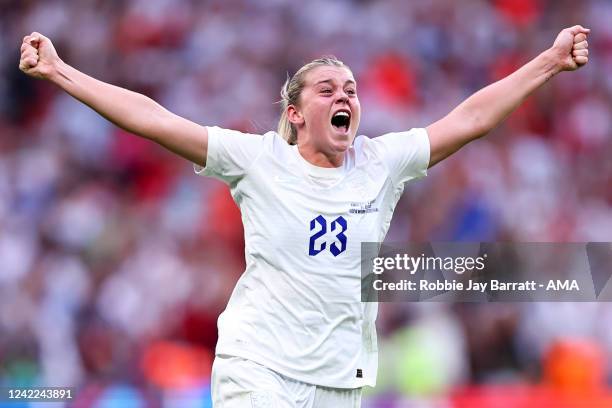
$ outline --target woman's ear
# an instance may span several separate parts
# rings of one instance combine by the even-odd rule
[[[287,117],[290,123],[294,125],[302,125],[304,122],[304,118],[301,112],[293,105],[289,105],[287,108]]]

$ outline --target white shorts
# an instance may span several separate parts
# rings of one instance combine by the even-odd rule
[[[212,367],[212,396],[214,408],[359,408],[361,404],[361,388],[351,389],[328,388],[305,383],[291,379],[250,360],[232,356],[216,356]]]

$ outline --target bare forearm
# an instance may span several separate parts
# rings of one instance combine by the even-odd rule
[[[100,81],[87,75],[60,61],[49,79],[69,94],[90,107],[113,123],[129,132],[156,142],[176,154],[200,165],[204,165],[207,152],[207,132],[205,128],[172,113],[147,96]]]
[[[163,120],[168,118],[172,114],[147,96],[122,88],[100,81],[85,74],[61,61],[57,63],[55,72],[49,79],[73,97],[87,105],[116,125],[130,132],[149,139],[159,141],[160,137],[157,133],[161,131]]]
[[[462,103],[448,115],[458,115],[457,120],[470,125],[468,126],[465,142],[468,142],[487,133],[499,124],[512,112],[533,92],[562,70],[555,58],[550,55],[550,51],[545,51],[510,75],[478,91]]]
[[[427,131],[430,138],[431,151],[430,166],[434,165],[458,150],[463,146],[472,141],[485,135],[500,123],[513,111],[535,90],[546,82],[561,70],[549,54],[550,51],[546,51],[510,75],[480,90],[468,98],[443,118],[427,127]]]
[[[154,141],[180,156],[200,165],[205,165],[208,145],[208,132],[206,128],[170,112],[154,101],[144,95],[103,82],[91,77],[64,63],[59,57],[50,39],[37,32],[23,37],[19,67],[25,73],[33,77],[50,81],[118,126],[130,132]]]
[[[470,97],[443,118],[427,127],[431,147],[430,166],[434,165],[452,154],[471,141],[486,134],[500,123],[534,91],[549,80],[553,76],[562,71],[575,71],[588,62],[588,44],[586,40],[589,29],[577,25],[561,31],[555,40],[553,46],[509,76],[479,91]]]

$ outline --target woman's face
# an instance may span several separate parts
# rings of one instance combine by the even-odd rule
[[[298,106],[290,106],[288,112],[289,120],[298,128],[298,144],[308,144],[320,151],[329,154],[336,154],[346,151],[354,140],[360,122],[360,105],[356,91],[356,83],[351,72],[347,68],[332,66],[319,66],[308,72],[305,76],[305,84],[300,97]]]

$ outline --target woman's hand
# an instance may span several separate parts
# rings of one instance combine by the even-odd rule
[[[49,79],[57,70],[57,65],[61,61],[51,41],[46,37],[34,31],[33,33],[24,37],[21,47],[21,55],[19,65],[20,70],[33,77],[41,79]]]
[[[558,35],[552,47],[548,50],[557,65],[559,71],[573,71],[588,63],[588,44],[587,39],[590,29],[584,28],[580,24],[572,27],[562,30]]]

